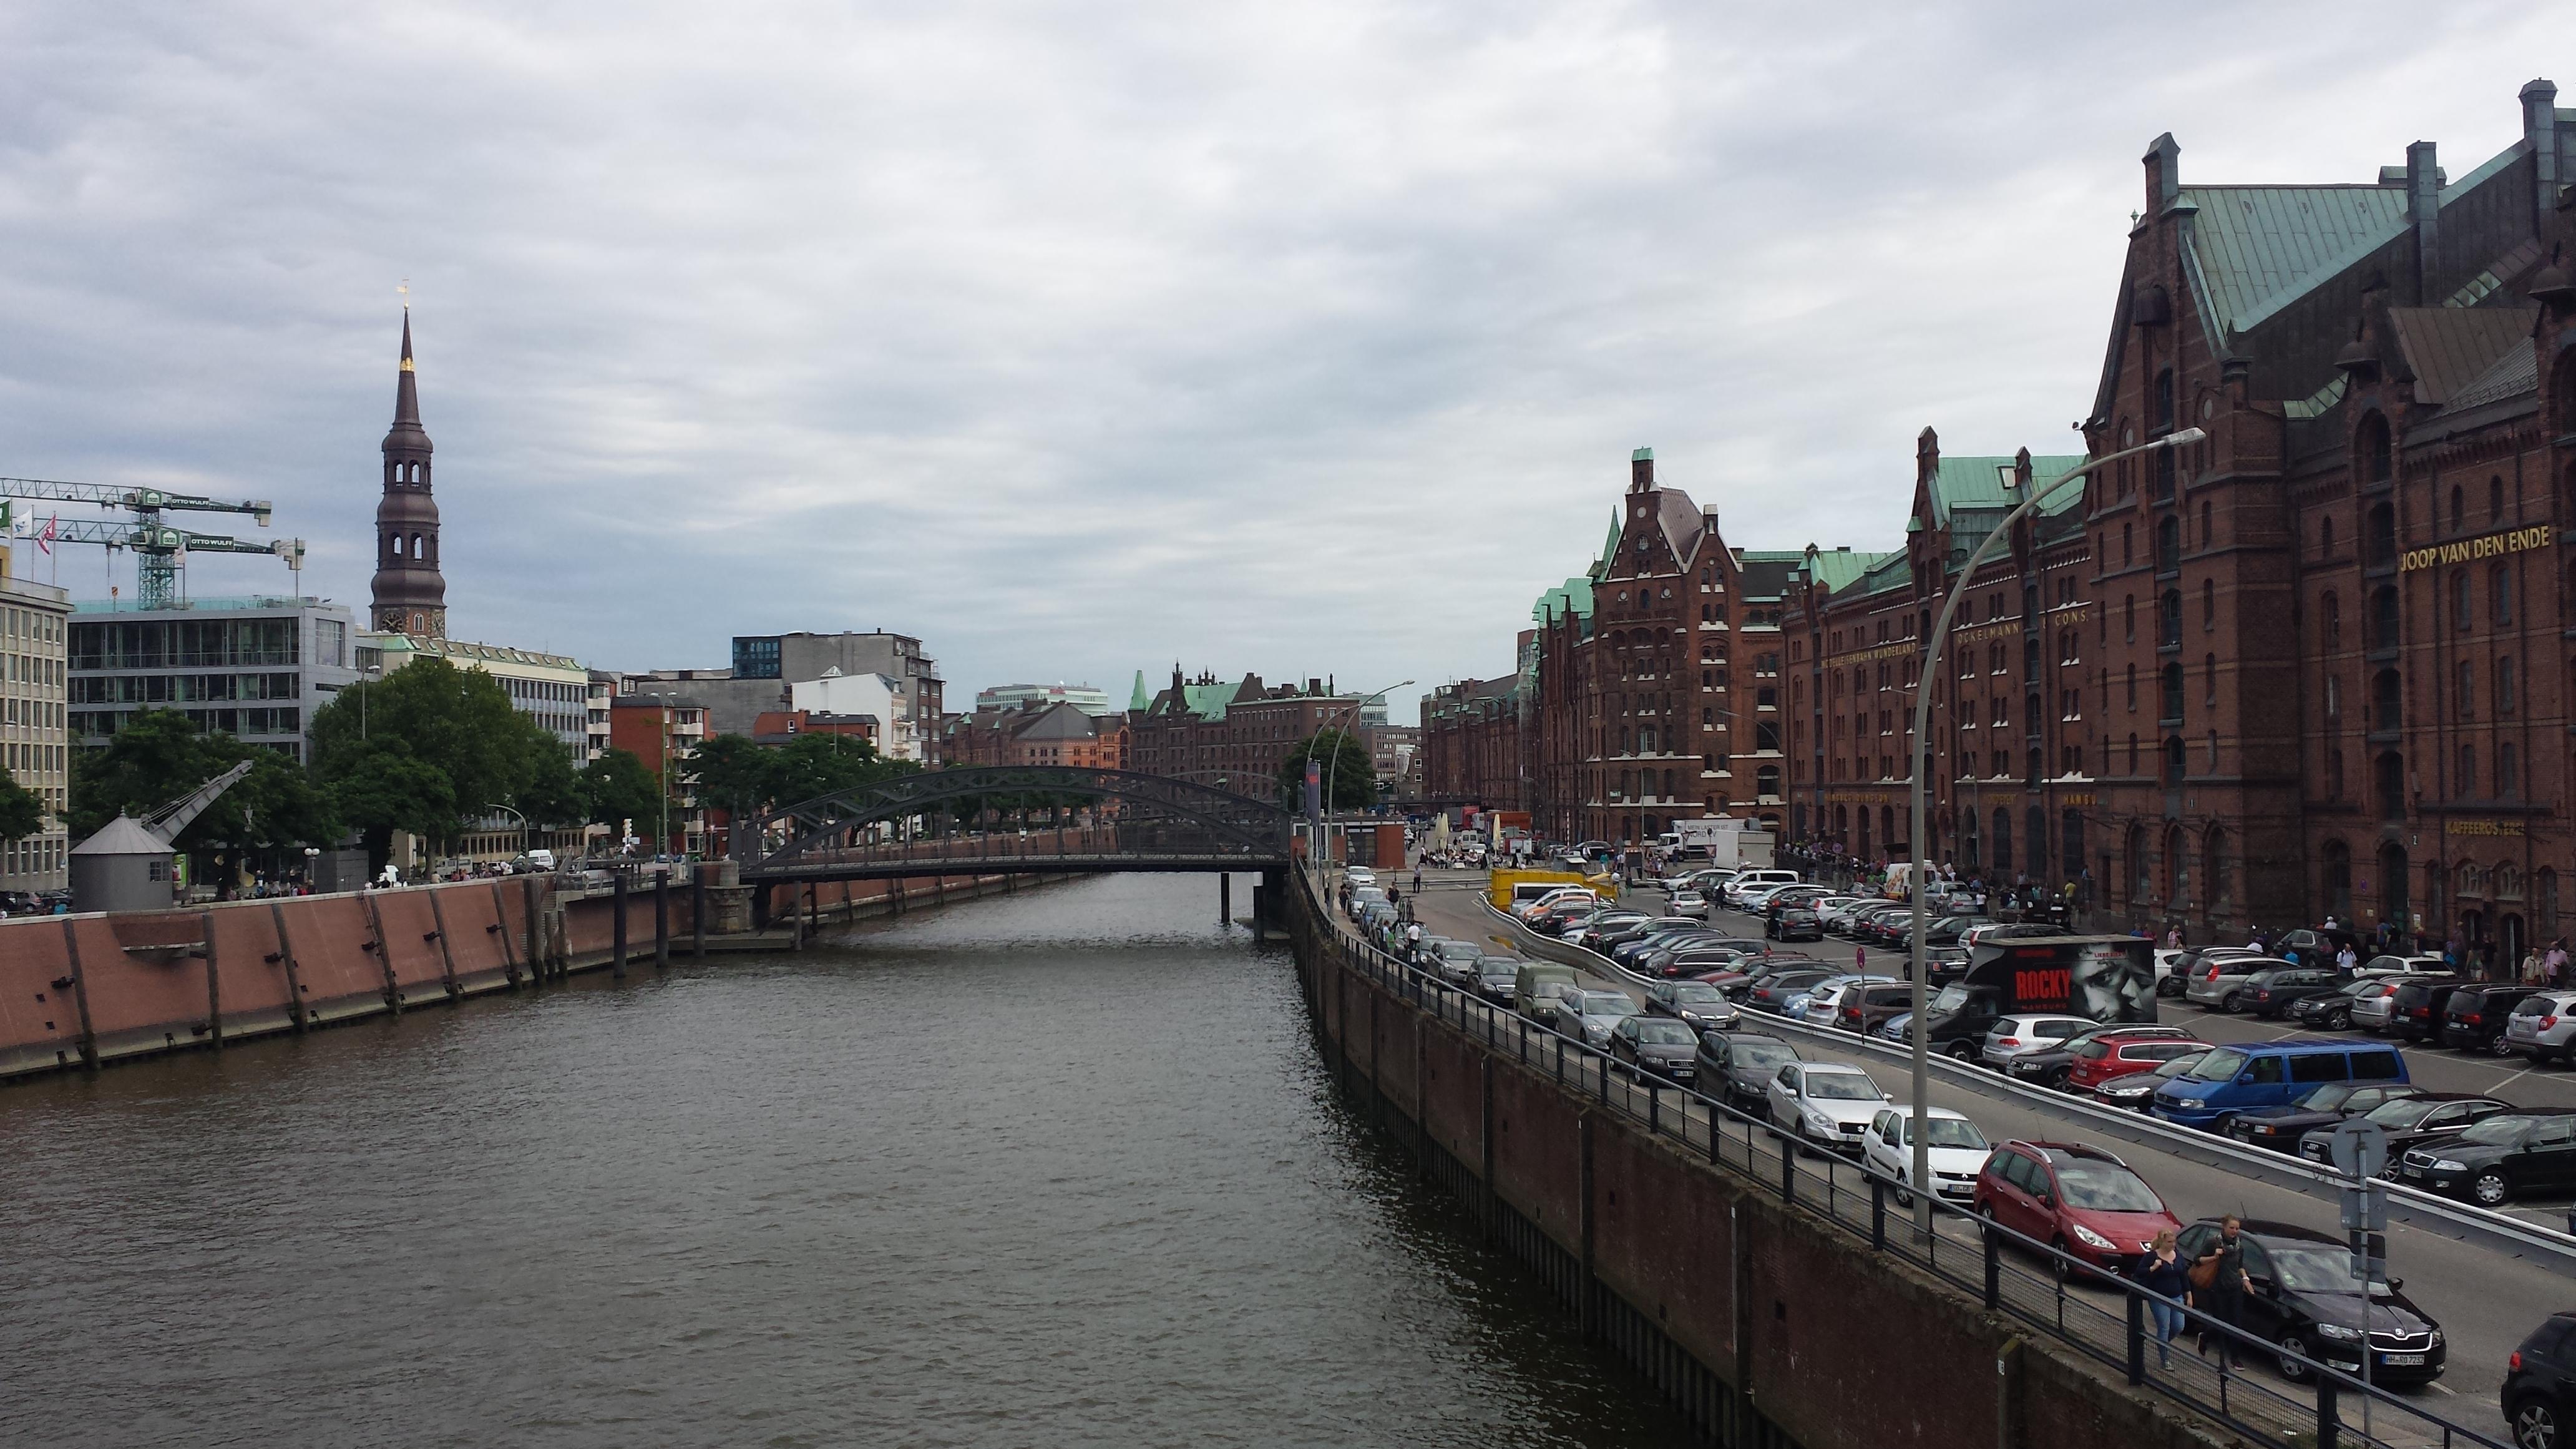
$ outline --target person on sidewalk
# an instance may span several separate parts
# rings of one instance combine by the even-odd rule
[[[2193,1306],[2223,1325],[2240,1329],[2244,1298],[2251,1290],[2250,1278],[2244,1266],[2244,1247],[2241,1237],[2241,1218],[2231,1213],[2222,1217],[2220,1238],[2192,1265]],[[2222,1366],[2235,1366],[2241,1361],[2230,1336],[2203,1329],[2200,1335],[2200,1352],[2206,1356],[2212,1339],[2216,1339]]]
[[[2160,1230],[2152,1240],[2150,1252],[2140,1258],[2131,1273],[2133,1281],[2150,1292],[2175,1301],[2175,1305],[2151,1300],[2147,1303],[2156,1342],[2159,1369],[2171,1369],[2169,1344],[2182,1328],[2185,1314],[2177,1304],[2190,1302],[2191,1288],[2186,1267],[2178,1260],[2176,1233],[2169,1228]]]

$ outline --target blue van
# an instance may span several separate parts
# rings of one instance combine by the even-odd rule
[[[2162,1084],[2149,1107],[2157,1118],[2184,1125],[2222,1131],[2227,1118],[2248,1109],[2287,1104],[2323,1083],[2410,1081],[2404,1057],[2394,1046],[2366,1041],[2294,1038],[2271,1042],[2218,1046],[2190,1072]]]

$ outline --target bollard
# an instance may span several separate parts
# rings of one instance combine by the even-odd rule
[[[628,939],[626,909],[628,890],[628,878],[626,870],[620,869],[613,873],[613,900],[614,912],[612,962],[612,979],[624,979],[628,962]]]
[[[657,969],[667,969],[669,962],[669,883],[667,869],[657,875],[654,906],[655,914],[655,964]]]
[[[703,959],[705,955],[706,937],[706,889],[702,870],[693,866],[691,887],[692,931],[692,958]]]
[[[1222,928],[1230,928],[1232,923],[1231,906],[1231,873],[1220,872],[1220,914],[1219,923]]]

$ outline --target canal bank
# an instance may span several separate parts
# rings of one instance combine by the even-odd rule
[[[1431,989],[1349,938],[1311,888],[1290,890],[1290,926],[1317,1043],[1337,1084],[1498,1243],[1545,1283],[1589,1339],[1615,1349],[1708,1439],[1749,1449],[1795,1444],[1810,1449],[2106,1443],[2180,1449],[2231,1440],[1998,1314],[1991,1252],[1985,1306],[1885,1249],[1905,1236],[1902,1217],[1856,1246],[1836,1223],[1800,1208],[1798,1155],[1771,1152],[1773,1192],[1754,1182],[1766,1145],[1759,1135],[1725,1134],[1682,1093],[1617,1087],[1604,1059],[1561,1049],[1562,1038],[1508,1029],[1514,1019]]]
[[[466,1012],[423,1013],[25,1082],[0,1095],[19,1251],[0,1263],[0,1442],[633,1445],[1427,1445],[1559,1449],[1680,1446],[1686,1430],[1566,1323],[1522,1273],[1461,1231],[1444,1201],[1330,1088],[1284,951],[1217,926],[1214,884],[1201,877],[1108,877],[824,931],[806,952],[737,956],[485,999]]]

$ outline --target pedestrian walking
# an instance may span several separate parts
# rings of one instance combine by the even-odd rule
[[[2544,979],[2550,986],[2555,987],[2566,984],[2567,976],[2568,954],[2563,936],[2552,940],[2543,960]]]
[[[1417,897],[1423,889],[1423,875],[1418,864],[1412,875],[1412,889]]]
[[[1418,964],[1423,936],[1422,926],[1417,922],[1408,925],[1405,930],[1406,956],[1407,960]]]
[[[2134,1281],[2151,1293],[2175,1302],[2149,1301],[2160,1369],[2171,1369],[2169,1346],[2183,1326],[2185,1314],[2181,1305],[2191,1298],[2189,1271],[2178,1259],[2176,1233],[2169,1228],[2158,1231],[2151,1243],[2149,1253],[2142,1256],[2130,1274]]]
[[[2179,949],[2184,944],[2181,929],[2177,923],[2169,926],[2163,943],[2166,948]]]
[[[2352,946],[2348,942],[2340,948],[2336,956],[2336,968],[2339,976],[2349,979],[2355,974],[2358,964],[2358,957]]]
[[[2194,1306],[2216,1322],[2231,1328],[2240,1328],[2243,1302],[2252,1285],[2245,1267],[2240,1217],[2230,1214],[2222,1217],[2220,1238],[2194,1263],[2189,1275]],[[2235,1366],[2239,1359],[2230,1336],[2203,1329],[2200,1335],[2200,1352],[2207,1355],[2211,1339],[2217,1340],[2221,1365]]]

